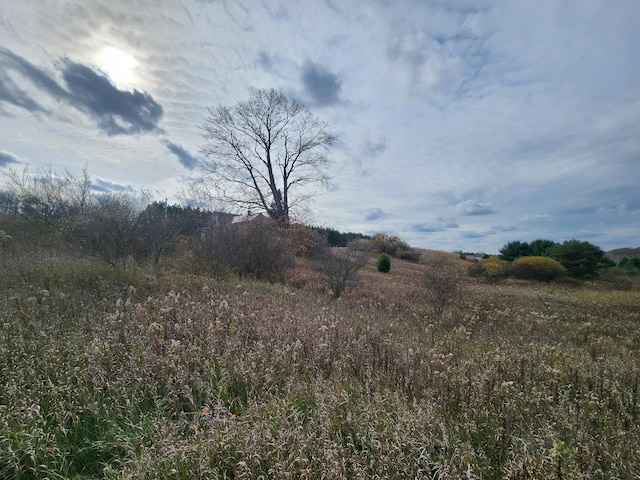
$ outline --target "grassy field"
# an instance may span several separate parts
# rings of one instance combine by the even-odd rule
[[[299,265],[285,285],[235,278],[220,280],[170,270],[154,271],[138,267],[118,272],[69,252],[15,242],[0,253],[0,479],[86,478],[189,479],[242,478],[632,479],[640,477],[639,381],[640,377],[640,295],[637,277],[610,278],[587,283],[538,284],[512,281],[489,283],[469,278],[460,297],[437,319],[425,301],[421,275],[426,266],[394,260],[389,275],[366,266],[358,287],[336,300],[323,290],[314,274]]]

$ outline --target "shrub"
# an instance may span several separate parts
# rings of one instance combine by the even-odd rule
[[[247,274],[255,278],[273,281],[280,279],[285,271],[292,266],[292,252],[290,240],[274,221],[264,218],[237,224],[211,224],[190,239],[190,244],[196,263],[196,267],[208,271],[219,278],[231,273],[235,273],[239,275]]]
[[[119,267],[126,268],[127,258],[135,252],[138,237],[137,218],[142,200],[135,195],[123,194],[103,194],[95,200],[93,205],[89,207],[87,213],[81,217],[71,230],[69,239],[115,268]]]
[[[559,262],[548,257],[540,256],[529,256],[519,258],[513,262],[511,271],[514,277],[527,280],[548,281],[554,280],[567,273],[566,270]]]
[[[364,255],[346,248],[327,248],[322,251],[317,253],[311,260],[311,265],[313,269],[320,273],[335,298],[339,298],[346,289],[354,286],[357,282],[357,272],[367,263]]]
[[[399,237],[390,235],[383,233],[377,233],[371,238],[370,243],[374,250],[379,253],[385,253],[391,256],[396,256],[399,250],[411,250],[410,246],[406,242],[402,241]]]
[[[387,253],[383,253],[378,256],[378,257],[376,265],[379,272],[385,273],[389,273],[391,266],[391,262],[390,257]]]
[[[460,269],[452,262],[445,258],[436,258],[427,262],[428,269],[424,275],[424,285],[426,289],[425,299],[437,317],[441,317],[445,307],[449,304],[456,298],[460,291],[462,286],[462,277],[460,273]]]
[[[411,248],[402,247],[397,249],[396,256],[397,258],[414,262],[418,262],[420,260],[421,254],[417,251]]]
[[[348,242],[347,246],[350,250],[359,251],[365,252],[372,251],[372,246],[370,240],[362,238],[358,238]]]
[[[475,263],[468,268],[469,275],[474,276],[483,276],[492,279],[504,278],[509,275],[509,271],[511,266],[509,262],[496,257],[492,256]]]

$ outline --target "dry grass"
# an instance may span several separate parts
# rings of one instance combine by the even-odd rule
[[[378,273],[372,263],[362,272],[360,285],[336,301],[327,294],[315,275],[298,264],[287,286],[239,279],[216,280],[182,273],[114,272],[79,258],[31,255],[18,250],[2,258],[5,273],[1,282],[0,307],[0,478],[140,478],[144,479],[231,478],[447,478],[519,479],[640,478],[640,439],[638,403],[640,371],[639,289],[613,290],[594,284],[469,283],[460,299],[437,320],[423,298],[420,277],[426,266],[393,260],[390,274]]]

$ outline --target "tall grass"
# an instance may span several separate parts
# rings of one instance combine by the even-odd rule
[[[545,286],[543,291],[527,283],[469,284],[462,298],[439,318],[433,317],[416,281],[423,266],[396,261],[396,269],[386,276],[369,268],[359,288],[337,301],[316,290],[245,280],[219,280],[176,273],[110,270],[77,256],[29,255],[3,256],[4,268],[0,300],[0,479],[63,478],[157,479],[216,478],[447,478],[519,479],[640,478],[640,435],[638,416],[640,334],[637,289],[622,292],[584,286]]]

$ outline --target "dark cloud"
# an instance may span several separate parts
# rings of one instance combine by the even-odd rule
[[[194,156],[181,146],[174,143],[168,140],[163,140],[163,142],[169,151],[175,155],[183,166],[190,170],[194,170],[199,161],[197,157]]]
[[[388,213],[387,215],[382,209],[375,207],[374,208],[370,208],[364,211],[364,219],[367,221],[371,221],[380,219],[388,217]]]
[[[257,63],[261,68],[267,72],[272,72],[274,68],[274,62],[273,57],[268,54],[268,53],[264,51],[260,51],[257,58]]]
[[[109,79],[84,65],[65,60],[63,71],[63,78],[69,90],[70,103],[77,108],[93,116],[104,131],[109,135],[128,134],[134,134],[159,130],[157,125],[163,114],[163,108],[147,93],[136,90],[130,91],[119,90]]]
[[[4,167],[10,165],[8,164],[16,163],[20,163],[19,161],[19,157],[18,157],[12,153],[7,151],[1,147],[0,148],[0,167]]]
[[[484,233],[476,231],[467,231],[462,233],[462,238],[471,239],[476,239],[488,237],[489,236],[494,234],[492,233]]]
[[[339,78],[334,74],[313,63],[309,62],[305,67],[302,76],[302,81],[307,92],[313,99],[315,103],[321,106],[326,106],[335,104],[340,101],[341,82]]]
[[[32,112],[37,111],[45,111],[42,107],[16,85],[10,78],[6,77],[7,78],[0,78],[0,103],[8,103]]]
[[[67,89],[63,88],[52,75],[23,58],[4,48],[0,48],[0,63],[5,73],[0,79],[0,102],[8,103],[32,112],[37,111],[50,112],[37,102],[7,74],[12,71],[26,80],[26,84],[35,88],[57,101],[67,103],[93,117],[103,131],[109,135],[145,133],[158,130],[158,123],[163,114],[163,108],[147,93],[136,90],[130,91],[119,90],[109,79],[87,66],[65,59],[59,66]]]
[[[492,214],[496,213],[491,204],[487,203],[478,202],[474,200],[467,200],[460,203],[456,205],[456,209],[459,214],[469,216],[476,216]]]
[[[126,185],[117,183],[102,179],[97,178],[97,179],[92,180],[91,186],[91,190],[95,192],[103,193],[110,192],[126,192],[134,190],[131,185]]]
[[[0,64],[5,73],[0,80],[0,100],[30,111],[39,111],[46,112],[47,110],[40,105],[34,100],[10,78],[9,73],[14,72],[29,79],[32,84],[52,96],[60,99],[67,94],[51,77],[48,73],[34,65],[25,59],[4,48],[0,47]]]

